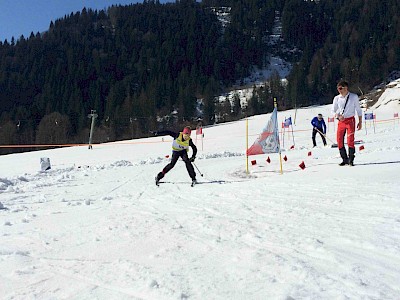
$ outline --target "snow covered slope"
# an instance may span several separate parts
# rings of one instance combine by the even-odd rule
[[[98,145],[89,151],[85,146],[11,155],[0,156],[0,299],[284,299],[400,299],[400,189],[398,177],[400,162],[400,124],[392,115],[400,110],[399,102],[391,101],[389,105],[381,105],[375,109],[377,120],[374,134],[372,123],[356,133],[356,140],[362,140],[364,149],[357,148],[355,167],[339,167],[338,149],[321,147],[322,141],[317,137],[319,147],[311,149],[311,120],[318,112],[328,118],[330,106],[314,107],[277,113],[280,122],[290,115],[295,122],[293,130],[282,135],[283,174],[280,174],[279,154],[251,156],[257,163],[250,166],[250,174],[245,173],[245,120],[206,128],[204,140],[194,138],[199,149],[196,165],[204,176],[197,175],[200,184],[192,188],[183,162],[179,161],[158,188],[154,184],[154,177],[169,161],[171,138],[159,137]],[[249,118],[249,144],[253,142],[271,116],[265,115]],[[44,172],[40,171],[40,157],[49,157],[53,168]],[[330,143],[335,142],[335,128],[330,123],[327,135]],[[298,167],[302,161],[307,166],[303,171]],[[389,97],[399,98],[399,89]],[[269,155],[271,163],[265,161]]]

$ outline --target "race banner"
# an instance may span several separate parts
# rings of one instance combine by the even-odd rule
[[[277,124],[277,108],[274,108],[270,120],[264,128],[262,132],[251,147],[247,151],[247,156],[253,155],[269,153],[279,153],[279,140]]]

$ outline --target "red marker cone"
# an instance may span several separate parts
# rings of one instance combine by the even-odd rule
[[[286,154],[283,159],[286,161],[287,161],[287,159]]]
[[[251,163],[252,165],[256,165],[256,160],[252,160]]]
[[[310,150],[308,153],[308,156],[311,156],[312,154],[312,152]]]
[[[306,167],[304,161],[302,161],[302,162],[299,166],[303,171]]]
[[[359,148],[360,151],[365,149],[363,145],[362,144]]]
[[[269,164],[271,161],[269,155],[268,158],[266,160]]]

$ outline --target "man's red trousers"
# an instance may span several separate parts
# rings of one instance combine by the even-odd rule
[[[344,137],[347,130],[347,143],[349,148],[355,148],[354,142],[355,124],[355,118],[354,116],[352,117],[346,118],[338,123],[337,136],[337,141],[338,147],[339,149],[344,147]]]

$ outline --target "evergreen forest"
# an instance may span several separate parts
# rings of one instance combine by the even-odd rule
[[[272,111],[274,96],[278,99],[279,107],[286,109],[296,106],[330,103],[336,92],[336,82],[341,79],[347,79],[354,91],[366,91],[385,80],[393,72],[400,69],[400,14],[400,3],[396,0],[309,1],[305,0],[204,0],[200,2],[193,0],[178,0],[174,3],[161,4],[154,0],[146,0],[142,3],[125,6],[112,6],[105,10],[83,9],[50,23],[47,31],[0,41],[0,145],[26,145],[19,148],[0,148],[0,154],[39,149],[33,145],[87,144],[92,116],[96,115],[93,142],[97,143],[149,136],[150,131],[162,129],[179,129],[184,125],[196,126],[199,121],[206,125]],[[217,103],[216,98],[251,73],[254,67],[262,68],[273,51],[294,65],[286,85],[275,75],[261,88],[254,87],[253,94],[247,107],[241,107],[239,99]],[[279,53],[268,47],[268,41],[277,15],[281,16],[282,34]],[[227,22],[221,22],[221,11],[227,12]],[[215,117],[224,113],[230,117],[224,119]]]

